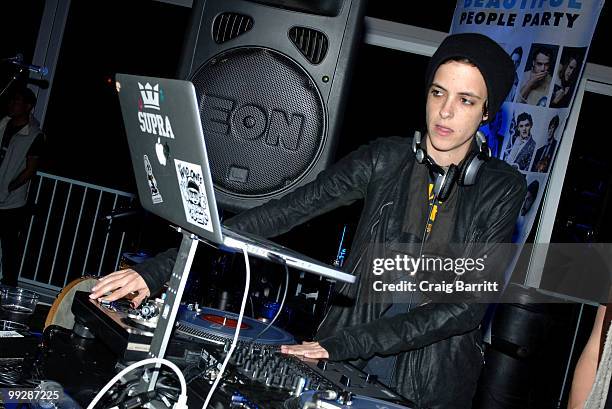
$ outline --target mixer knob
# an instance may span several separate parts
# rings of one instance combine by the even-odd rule
[[[151,301],[147,301],[147,303],[143,304],[140,308],[139,312],[141,317],[144,319],[150,319],[158,315],[159,313],[159,308],[155,302]]]
[[[325,371],[327,368],[327,361],[325,360],[319,360],[318,364],[317,362],[317,367],[323,371]]]
[[[338,402],[343,405],[348,406],[352,405],[353,394],[352,393],[347,391],[343,391],[338,398]]]
[[[242,354],[240,353],[238,353],[235,358],[235,365],[240,366],[242,366],[244,362],[243,358],[244,358]]]
[[[365,379],[366,383],[370,383],[372,384],[377,382],[378,380],[378,376],[373,374],[366,374],[366,378]]]
[[[348,388],[349,387],[350,387],[351,382],[350,378],[345,375],[342,375],[339,382],[344,386]]]
[[[303,392],[305,384],[306,384],[306,379],[302,377],[297,377],[295,382],[294,383],[295,387],[294,392],[293,391],[294,396],[299,396]]]

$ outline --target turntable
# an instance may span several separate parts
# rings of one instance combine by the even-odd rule
[[[208,308],[199,308],[193,305],[181,305],[177,316],[176,335],[197,341],[203,341],[221,345],[233,339],[239,314]],[[292,335],[278,327],[272,326],[262,334],[267,324],[246,316],[242,320],[239,336],[239,343],[249,343],[253,341],[259,345],[273,345],[294,344],[295,340]]]
[[[89,337],[93,334],[110,348],[121,360],[130,361],[146,358],[149,351],[156,324],[156,317],[146,315],[149,311],[153,309],[152,304],[147,305],[144,309],[144,315],[139,312],[144,308],[133,309],[127,299],[109,303],[104,303],[90,299],[88,292],[76,291],[72,306],[72,311],[75,317],[75,323],[74,332],[85,337]]]
[[[128,361],[143,359],[147,357],[160,312],[163,307],[163,301],[150,301],[137,308],[132,308],[128,300],[123,300],[107,303],[91,300],[87,292],[76,291],[71,311],[75,314],[75,332],[85,335],[90,332],[106,344],[122,359]],[[195,342],[204,342],[221,345],[232,341],[235,330],[238,314],[210,308],[200,308],[196,306],[181,304],[177,315],[175,336]],[[256,339],[256,345],[274,345],[291,344],[295,343],[293,336],[278,327],[272,326]],[[249,317],[243,317],[238,343],[251,343],[265,329],[266,324]]]

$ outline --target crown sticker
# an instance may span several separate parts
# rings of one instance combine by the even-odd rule
[[[140,82],[138,85],[144,106],[144,108],[151,109],[160,110],[160,106],[159,102],[160,98],[159,84],[154,85],[156,86],[151,86],[150,83],[145,83],[147,84],[143,86]]]

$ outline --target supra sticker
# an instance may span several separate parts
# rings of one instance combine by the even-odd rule
[[[157,184],[156,180],[154,176],[151,164],[147,155],[144,155],[144,162],[145,168],[147,175],[148,182],[151,193],[153,204],[163,203],[163,199],[159,190]]]
[[[208,204],[208,200],[204,184],[203,172],[201,167],[202,166],[174,159],[185,214],[188,222],[201,227],[213,233],[210,211]]]

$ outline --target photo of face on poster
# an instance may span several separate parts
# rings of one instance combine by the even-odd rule
[[[513,234],[512,241],[514,243],[522,243],[526,239],[530,232],[528,229],[537,213],[537,208],[545,189],[546,179],[546,175],[537,173],[526,173],[527,188],[527,192],[520,210]]]
[[[506,97],[506,101],[511,102],[515,100],[516,95],[519,85],[519,81],[521,70],[524,60],[524,55],[525,53],[523,45],[519,45],[508,48],[504,47],[509,54],[513,62],[515,71],[513,84],[510,91]]]
[[[535,151],[536,145],[534,135],[537,135],[542,127],[542,115],[539,109],[522,109],[520,108],[513,111],[508,130],[502,158],[500,158],[517,169],[524,172],[529,171]]]
[[[553,82],[554,83],[550,106],[552,108],[564,108],[568,107],[575,90],[582,67],[586,51],[586,47],[564,47],[561,55],[560,62],[555,71]]]
[[[547,125],[544,129],[540,129],[536,136],[536,150],[532,165],[531,166],[531,172],[535,172],[546,173],[550,171],[554,157],[558,147],[563,127],[560,114],[554,111],[547,121],[542,118]]]
[[[559,46],[547,44],[534,43],[531,47],[517,94],[515,102],[522,103],[544,107],[548,106],[548,97]]]

